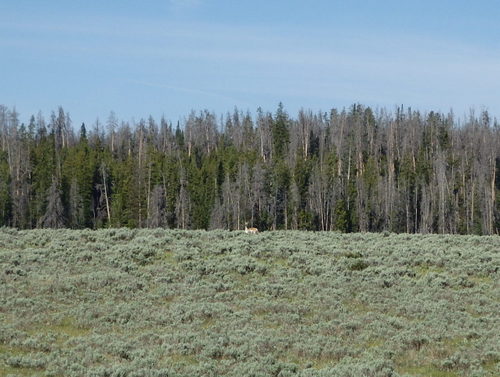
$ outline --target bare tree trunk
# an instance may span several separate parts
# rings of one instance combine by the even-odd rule
[[[106,208],[108,223],[108,227],[111,227],[111,217],[110,210],[109,199],[107,190],[106,175],[104,162],[101,166],[101,172],[103,180],[104,190],[105,198]]]
[[[495,207],[496,192],[495,188],[496,174],[496,162],[494,156],[492,158],[492,176],[490,190],[491,188],[491,204],[489,207],[489,216],[490,220],[489,233],[490,235],[494,234],[494,215],[493,211]]]
[[[475,189],[475,183],[474,180],[472,184],[471,199],[471,204],[470,221],[472,226],[474,225],[474,221],[475,205],[475,193],[474,195]]]
[[[148,179],[147,198],[147,214],[149,218],[150,216],[150,202],[151,184],[151,161],[148,165]]]
[[[284,204],[284,220],[285,230],[288,230],[288,195],[289,194],[285,193]]]

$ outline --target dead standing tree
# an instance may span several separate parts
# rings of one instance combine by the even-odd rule
[[[45,213],[38,223],[39,227],[48,228],[62,228],[65,226],[64,211],[63,205],[61,199],[61,192],[60,185],[56,177],[53,176],[51,185],[48,190],[47,195],[47,205]]]

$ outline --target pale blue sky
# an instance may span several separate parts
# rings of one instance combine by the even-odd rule
[[[236,107],[254,113],[258,106],[273,112],[281,100],[292,116],[302,107],[326,111],[358,102],[375,107],[393,108],[399,103],[422,111],[435,110],[447,112],[451,107],[458,116],[466,115],[471,107],[477,110],[488,109],[495,117],[500,114],[500,1],[427,0],[413,1],[302,1],[154,0],[134,1],[0,0],[0,104],[17,107],[23,121],[40,110],[47,116],[60,105],[71,114],[74,124],[92,124],[98,116],[104,122],[112,109],[120,119],[130,120],[153,115],[156,119],[162,115],[174,122],[188,115],[189,111],[207,109],[220,115]]]

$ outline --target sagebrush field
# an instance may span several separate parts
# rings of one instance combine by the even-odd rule
[[[143,376],[353,376],[500,376],[500,292],[499,287],[500,237],[375,234],[349,234],[284,231],[248,235],[243,232],[115,229],[94,231],[54,230],[19,231],[3,228],[0,232],[0,376],[90,376],[94,377]]]

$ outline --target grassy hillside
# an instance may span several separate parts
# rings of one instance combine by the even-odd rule
[[[0,228],[0,376],[240,376],[482,376],[500,376],[500,292],[499,287],[500,237],[286,232],[267,232],[256,235],[223,231],[136,230],[120,229],[95,231],[47,230],[19,231]]]

